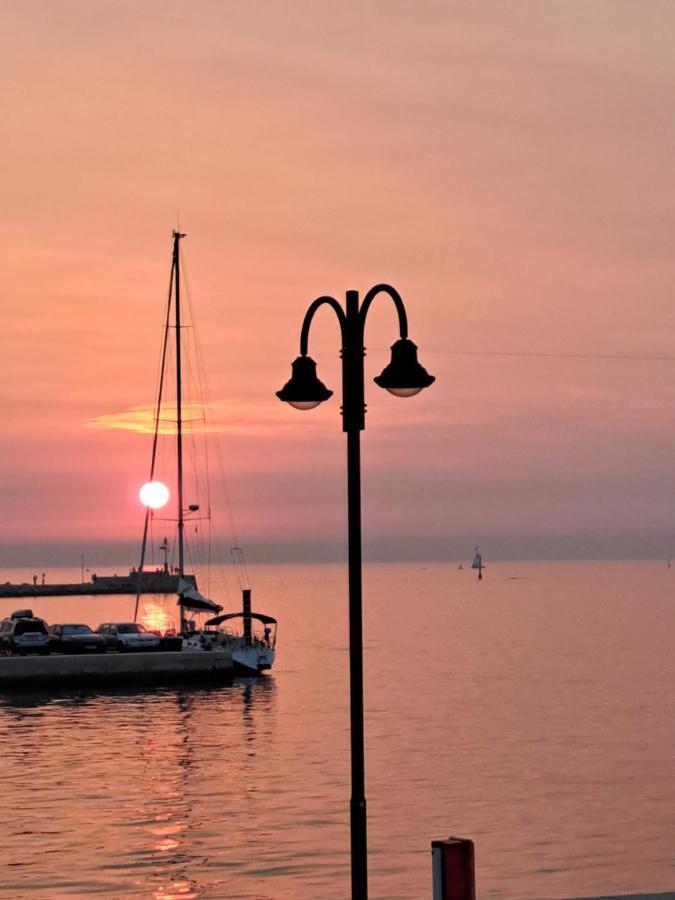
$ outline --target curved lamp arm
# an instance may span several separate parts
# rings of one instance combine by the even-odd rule
[[[389,295],[394,303],[398,314],[400,334],[401,339],[407,339],[408,335],[408,330],[407,315],[400,294],[390,285],[383,283],[372,287],[365,296],[361,306],[360,315],[363,329],[365,325],[365,320],[370,306],[376,295],[383,292]]]
[[[300,352],[301,356],[307,356],[308,350],[309,329],[314,315],[322,305],[329,305],[336,313],[340,326],[342,341],[344,346],[346,333],[346,316],[341,306],[333,297],[327,296],[321,296],[312,302],[305,315],[302,326],[300,341]]]

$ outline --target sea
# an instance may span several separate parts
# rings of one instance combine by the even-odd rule
[[[675,890],[675,571],[662,562],[488,562],[482,578],[455,563],[368,564],[364,568],[365,731],[370,900],[431,900],[431,841],[459,835],[475,842],[477,896],[483,900],[549,900]],[[253,608],[279,618],[278,657],[272,674],[227,685],[0,694],[1,898],[224,898],[235,900],[344,900],[349,896],[349,721],[347,573],[344,565],[252,566]],[[72,597],[27,601],[0,600],[0,615],[27,604],[48,621],[84,621],[92,626],[133,616],[133,597]],[[145,620],[175,616],[175,598],[143,598]],[[80,581],[79,569],[46,572],[48,581]],[[3,570],[0,580],[31,580],[32,573]],[[238,604],[236,588],[228,587],[228,604]]]

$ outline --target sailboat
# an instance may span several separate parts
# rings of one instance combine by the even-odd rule
[[[277,621],[271,616],[251,611],[251,584],[240,582],[243,597],[242,610],[221,615],[224,607],[200,593],[195,576],[185,572],[186,542],[185,534],[186,518],[191,523],[199,518],[200,504],[192,503],[185,507],[184,460],[184,432],[185,416],[183,386],[182,329],[186,328],[181,311],[180,242],[186,235],[174,230],[170,285],[166,313],[154,425],[149,484],[155,484],[160,426],[165,420],[164,412],[168,360],[170,349],[170,333],[175,332],[173,347],[175,354],[175,404],[177,535],[178,560],[174,572],[177,577],[177,603],[179,610],[179,625],[174,648],[189,651],[230,650],[236,674],[257,674],[272,668],[275,658]],[[147,504],[140,559],[134,622],[137,618],[149,531],[153,514],[152,504]],[[232,554],[248,578],[241,549]],[[166,537],[160,549],[165,553],[165,568],[167,567],[168,543]],[[231,626],[236,622],[242,623],[240,632]],[[262,631],[255,631],[254,624],[263,626]],[[201,625],[201,620],[207,614],[211,617]],[[206,518],[210,518],[210,502]]]
[[[277,621],[273,616],[251,611],[251,587],[242,587],[243,608],[241,612],[230,612],[207,619],[201,628],[186,627],[182,645],[184,650],[204,650],[225,649],[231,652],[236,675],[255,675],[271,669],[276,657]],[[179,605],[198,614],[206,612],[208,608],[201,603],[213,603],[195,592],[188,596],[184,593],[179,596]],[[242,548],[232,547],[232,554],[239,567],[245,569]],[[262,632],[254,630],[254,622],[263,625]],[[242,631],[232,627],[237,622],[241,622]],[[217,611],[221,613],[222,607],[216,606]]]
[[[482,560],[482,556],[477,545],[475,548],[475,553],[471,568],[478,570],[478,579],[482,581],[482,571],[484,567]]]

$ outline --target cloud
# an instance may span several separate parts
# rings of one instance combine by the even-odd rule
[[[146,434],[154,434],[156,418],[154,406],[141,405],[116,413],[109,413],[87,420],[85,424],[88,428],[131,431]],[[172,415],[170,407],[165,410],[159,422],[158,433],[168,435],[176,433],[176,416],[174,403]],[[183,409],[186,419],[184,430],[189,433],[197,431],[193,414],[198,411],[188,408]],[[202,419],[202,429],[205,421]]]
[[[211,403],[206,407],[200,403],[187,401],[183,403],[183,434],[226,435],[233,437],[278,437],[280,433],[297,432],[297,423],[288,419],[287,413],[280,404],[257,404],[253,406],[242,401],[232,401]],[[85,426],[92,429],[121,430],[153,435],[155,424],[155,407],[148,405],[139,405],[114,413],[108,413],[86,420]],[[176,435],[176,402],[167,402],[164,406],[159,424],[159,435]],[[309,421],[309,426],[316,424]]]

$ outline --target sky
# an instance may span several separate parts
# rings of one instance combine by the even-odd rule
[[[149,468],[149,435],[117,427],[121,419],[153,403],[174,226],[187,233],[183,250],[239,541],[254,562],[341,560],[346,545],[346,447],[340,419],[339,335],[333,315],[323,310],[315,319],[309,343],[321,377],[337,394],[317,410],[301,413],[280,403],[273,394],[288,380],[305,310],[315,297],[389,282],[402,294],[421,362],[438,380],[411,400],[391,397],[373,384],[397,335],[395,311],[383,296],[372,306],[366,330],[367,425],[362,437],[363,533],[367,559],[468,559],[478,543],[486,558],[675,557],[675,306],[672,301],[675,219],[675,6],[606,0],[527,2],[231,2],[6,0],[0,14],[1,179],[3,204],[2,451],[0,455],[0,563],[5,567],[79,564],[81,552],[95,564],[135,562],[144,518],[136,493]]]

